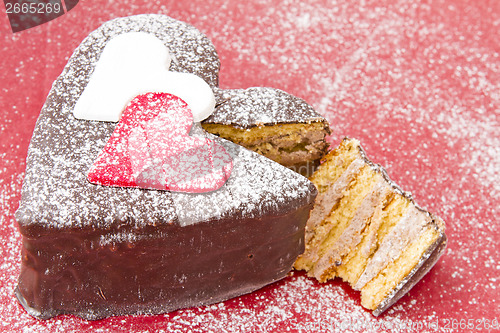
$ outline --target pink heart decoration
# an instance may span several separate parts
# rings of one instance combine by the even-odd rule
[[[179,97],[166,93],[148,93],[135,97],[126,108],[118,124],[106,145],[95,161],[88,174],[88,180],[92,183],[108,186],[132,187],[183,192],[199,193],[212,191],[220,188],[229,178],[233,165],[231,157],[222,146],[207,138],[191,137],[189,133],[193,124],[193,115],[187,104]]]

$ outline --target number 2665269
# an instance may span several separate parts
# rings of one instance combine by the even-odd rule
[[[6,3],[6,12],[9,14],[43,14],[60,13],[63,9],[60,3],[13,3],[15,4],[10,3]]]

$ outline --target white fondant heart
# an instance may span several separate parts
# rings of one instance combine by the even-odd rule
[[[178,96],[188,104],[193,114],[193,121],[198,122],[206,118],[213,112],[215,105],[215,100],[212,89],[204,80],[193,74],[169,71],[171,58],[167,48],[161,41],[153,35],[141,32],[131,32],[116,36],[107,43],[97,63],[89,81],[74,108],[73,115],[79,119],[118,122],[126,105],[136,96],[148,92],[164,92]]]

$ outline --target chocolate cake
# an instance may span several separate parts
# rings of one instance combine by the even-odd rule
[[[90,182],[87,176],[118,128],[115,122],[77,119],[72,111],[89,82],[105,46],[115,37],[132,32],[149,33],[163,42],[172,56],[169,70],[198,75],[212,88],[217,87],[219,62],[214,47],[204,35],[189,25],[161,15],[141,15],[109,21],[89,35],[76,50],[51,89],[36,125],[29,148],[21,201],[16,217],[23,240],[21,270],[15,294],[28,313],[39,318],[48,318],[61,314],[72,314],[92,320],[114,315],[163,313],[181,308],[215,303],[252,291],[286,276],[298,256],[304,249],[304,227],[317,192],[313,184],[304,177],[258,154],[218,137],[208,134],[200,126],[193,126],[189,136],[213,142],[231,156],[231,174],[219,189],[201,193],[191,193],[131,187],[106,186]],[[127,108],[134,107],[135,99]]]
[[[202,123],[203,128],[209,132],[232,141],[267,157],[289,168],[306,176],[310,176],[319,164],[320,159],[326,153],[328,146],[325,138],[330,132],[329,124],[325,118],[320,115],[308,104],[303,100],[277,89],[260,87],[248,88],[250,89],[216,90],[216,111]]]
[[[339,276],[355,289],[361,291],[361,304],[366,308],[372,310],[374,315],[379,315],[406,293],[432,268],[446,247],[445,224],[441,219],[416,205],[410,194],[404,192],[391,181],[382,167],[371,162],[357,140],[345,138],[337,149],[331,151],[311,178],[318,190],[314,208],[306,225],[305,252],[296,260],[295,269],[306,270],[308,275],[322,282]]]

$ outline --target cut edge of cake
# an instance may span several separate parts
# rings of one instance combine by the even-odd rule
[[[321,158],[326,154],[329,145],[325,139],[331,133],[328,121],[303,100],[278,89],[263,87],[255,87],[246,89],[233,89],[229,90],[215,89],[216,102],[216,110],[209,118],[202,122],[203,128],[211,133],[229,140],[269,158],[305,176],[310,176],[318,166]]]
[[[319,193],[307,224],[305,240],[306,250],[296,261],[295,268],[306,271],[308,276],[313,277],[322,282],[336,277],[340,277],[361,293],[361,305],[373,311],[374,316],[378,316],[405,294],[429,271],[443,253],[447,243],[444,221],[417,205],[410,194],[404,191],[390,179],[384,168],[370,161],[358,140],[345,138],[337,149],[330,151],[324,158],[322,163],[310,179],[316,185]]]

